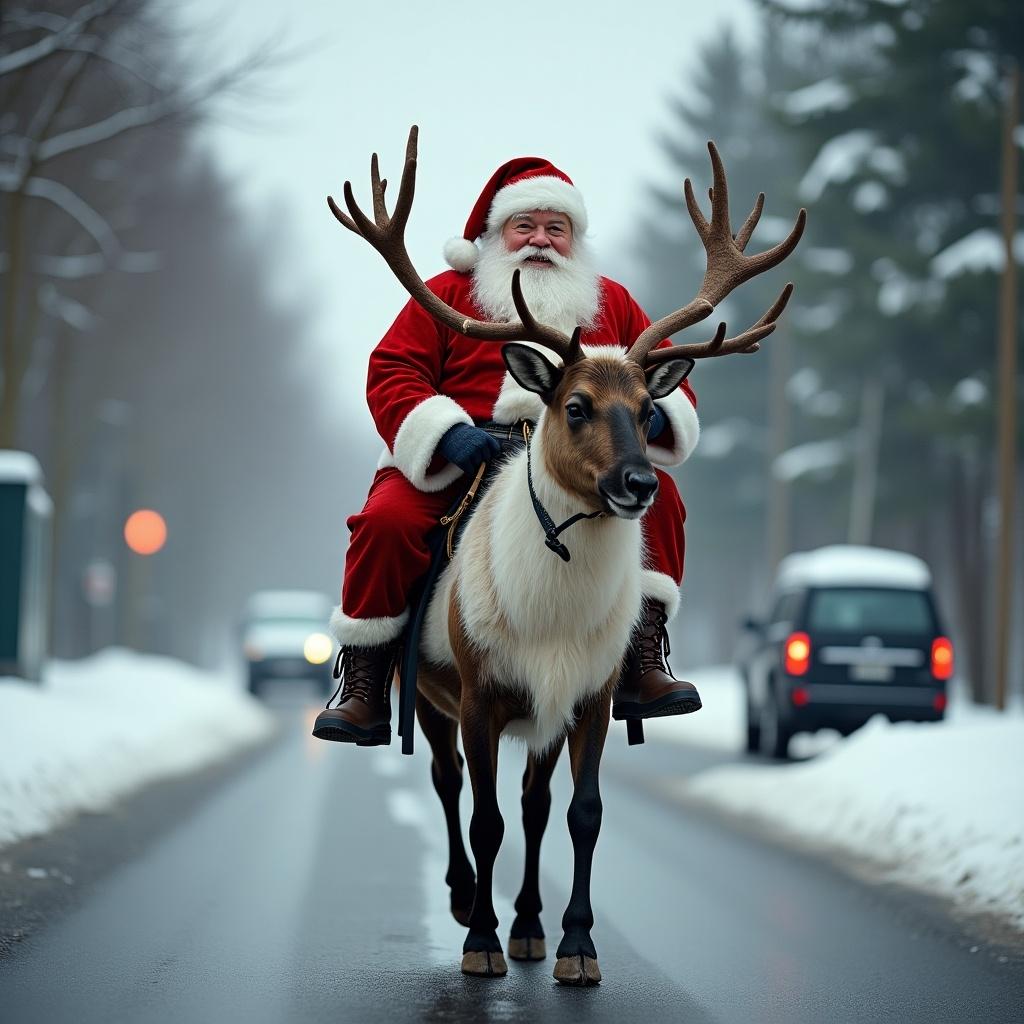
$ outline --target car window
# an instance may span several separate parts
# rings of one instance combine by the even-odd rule
[[[930,605],[925,593],[920,591],[874,588],[836,588],[815,590],[812,594],[807,626],[812,630],[831,632],[874,633],[934,633],[934,622]]]

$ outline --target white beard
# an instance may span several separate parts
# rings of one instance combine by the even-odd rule
[[[509,252],[498,232],[483,235],[479,241],[479,256],[473,271],[472,295],[477,305],[490,319],[507,321],[519,319],[512,299],[511,286],[513,272],[520,268],[522,290],[529,308],[538,321],[570,334],[578,324],[588,329],[593,327],[599,313],[601,296],[600,279],[592,265],[589,251],[582,239],[573,240],[573,257],[564,257],[550,249],[542,250],[528,245],[515,252]],[[543,254],[551,260],[552,266],[539,268],[526,261],[530,255]]]

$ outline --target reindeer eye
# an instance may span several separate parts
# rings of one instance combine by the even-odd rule
[[[573,402],[566,406],[567,417],[570,424],[583,422],[589,419],[586,410],[578,403]]]

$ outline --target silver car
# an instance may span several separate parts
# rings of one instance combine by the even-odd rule
[[[334,603],[323,594],[311,591],[261,591],[252,595],[246,605],[241,628],[241,637],[250,693],[258,693],[263,682],[269,679],[290,679],[311,680],[321,689],[332,691],[332,669],[335,644],[328,632],[328,624]]]

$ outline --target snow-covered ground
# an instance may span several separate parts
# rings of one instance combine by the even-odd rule
[[[0,677],[0,846],[48,831],[79,811],[100,811],[147,783],[199,769],[268,737],[274,730],[273,717],[229,678],[205,673],[176,660],[111,649],[77,662],[50,662],[42,686]]]
[[[971,704],[954,690],[946,722],[930,724],[890,723],[880,715],[846,740],[831,732],[795,736],[790,752],[799,758],[816,752],[814,759],[788,764],[746,764],[712,769],[675,784],[679,795],[762,823],[778,834],[869,859],[891,879],[947,897],[964,910],[996,913],[1024,931],[1024,715],[1019,705],[1005,714]],[[700,689],[705,708],[695,715],[645,722],[647,736],[740,751],[744,747],[743,691],[736,673],[727,666],[694,671],[689,676]]]

